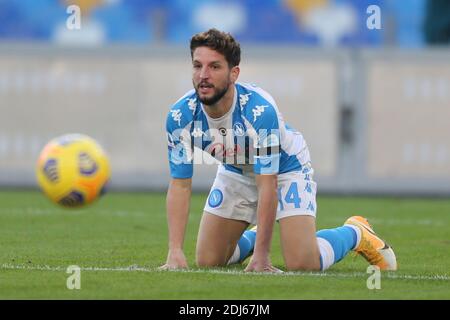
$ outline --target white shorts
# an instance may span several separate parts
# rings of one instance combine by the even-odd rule
[[[217,174],[204,208],[204,211],[225,218],[245,221],[251,224],[257,224],[257,203],[258,195],[255,178],[245,176],[226,170],[220,165]],[[276,220],[291,216],[302,215],[316,216],[316,199],[317,185],[312,179],[312,169],[307,175],[299,171],[285,173],[278,175],[278,207],[276,215]]]

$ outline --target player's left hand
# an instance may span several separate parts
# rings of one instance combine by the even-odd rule
[[[282,273],[283,271],[273,266],[268,258],[264,259],[259,259],[252,256],[252,257],[248,265],[245,270],[245,272],[259,272],[278,273]]]

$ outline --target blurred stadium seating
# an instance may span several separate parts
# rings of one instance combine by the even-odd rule
[[[98,44],[107,43],[146,44],[152,43],[185,44],[192,34],[211,26],[232,32],[241,42],[258,43],[278,43],[311,46],[339,45],[346,46],[371,46],[396,45],[404,47],[419,47],[424,45],[422,25],[426,11],[425,6],[426,0],[397,1],[393,0],[259,0],[131,0],[24,0],[18,1],[0,0],[0,40],[55,42],[60,40],[59,32],[67,17],[65,10],[69,4],[77,4],[81,7],[83,23],[88,20],[95,22],[97,31],[104,36],[98,39]],[[376,4],[382,9],[384,22],[382,32],[373,32],[365,27],[367,16],[366,7]]]
[[[450,44],[450,1],[444,0],[133,0],[0,0],[0,145],[0,187],[35,187],[35,162],[40,150],[50,138],[72,132],[85,133],[99,140],[111,154],[113,174],[112,187],[165,189],[169,177],[168,172],[164,123],[169,106],[192,87],[187,43],[194,33],[214,27],[231,32],[243,45],[243,60],[240,81],[257,83],[273,95],[289,123],[300,130],[308,141],[320,190],[335,193],[363,193],[450,194],[450,72],[449,47],[429,48],[429,44]],[[193,186],[206,191],[214,177],[214,166],[198,166]],[[67,29],[67,6],[77,4],[81,9],[81,30]],[[381,30],[370,30],[366,25],[369,5],[381,7]]]

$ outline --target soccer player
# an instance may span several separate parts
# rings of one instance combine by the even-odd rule
[[[189,267],[182,249],[188,216],[194,163],[212,162],[202,155],[207,153],[220,162],[215,180],[205,206],[199,229],[196,250],[196,264],[201,267],[215,267],[240,262],[252,254],[245,271],[270,272],[281,272],[271,264],[270,251],[274,222],[279,221],[283,257],[288,270],[324,270],[340,260],[351,250],[361,253],[368,261],[384,270],[396,270],[396,260],[393,250],[373,232],[366,219],[357,216],[349,218],[343,226],[316,232],[315,220],[316,212],[316,185],[307,144],[301,134],[286,124],[273,98],[264,90],[256,86],[237,82],[240,71],[240,46],[231,35],[214,29],[193,36],[190,43],[192,70],[193,89],[180,98],[171,108],[166,121],[171,179],[167,194],[167,212],[169,235],[169,249],[166,262],[160,269],[176,269]],[[257,224],[257,229],[246,230],[249,226]]]

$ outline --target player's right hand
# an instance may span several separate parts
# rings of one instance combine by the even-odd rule
[[[165,264],[159,267],[158,270],[164,271],[165,270],[187,269],[188,267],[187,261],[183,251],[181,249],[177,249],[175,250],[169,250],[167,259]]]

